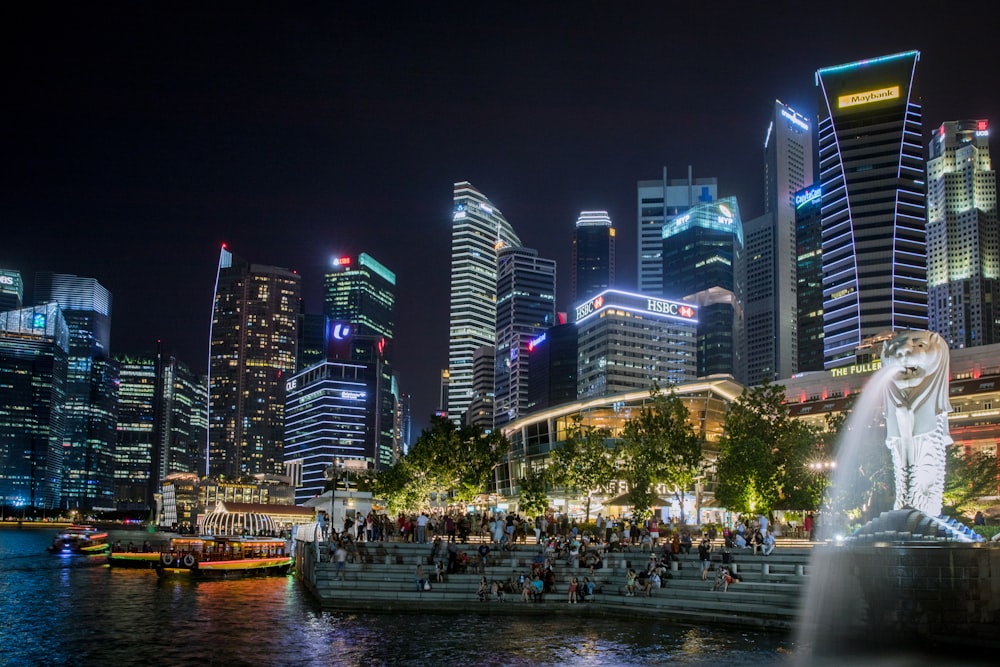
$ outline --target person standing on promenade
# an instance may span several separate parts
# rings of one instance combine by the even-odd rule
[[[417,541],[420,543],[426,543],[426,533],[428,521],[428,516],[426,512],[422,512],[417,518]]]
[[[701,561],[701,578],[703,581],[707,580],[710,564],[711,552],[713,547],[708,535],[703,535],[702,540],[698,547],[699,560]]]
[[[651,551],[657,548],[659,537],[659,524],[655,513],[649,521],[649,535],[651,539]]]
[[[813,513],[809,512],[806,516],[804,520],[803,528],[810,541],[814,541],[815,533],[815,519]]]
[[[568,588],[568,603],[574,604],[578,602],[577,595],[579,584],[578,580],[575,576],[571,581]]]
[[[347,554],[346,550],[341,542],[338,542],[334,555],[335,561],[336,562],[334,579],[344,581],[346,578],[345,573]]]

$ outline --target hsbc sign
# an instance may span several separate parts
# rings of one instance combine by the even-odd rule
[[[661,315],[684,320],[697,321],[697,309],[693,306],[683,302],[678,302],[615,290],[608,290],[600,295],[576,307],[575,312],[575,321],[579,322],[602,310],[617,309],[639,314],[646,313]]]
[[[646,309],[651,312],[677,316],[688,319],[693,319],[695,314],[694,309],[689,305],[673,302],[656,299],[648,299]]]

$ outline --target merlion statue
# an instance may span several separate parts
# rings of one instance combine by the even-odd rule
[[[951,410],[949,398],[949,349],[939,334],[921,330],[900,331],[883,345],[882,366],[896,371],[886,390],[886,444],[892,455],[895,481],[895,509],[910,507],[935,517],[941,515],[945,470],[946,449],[953,441],[949,434],[948,414]]]

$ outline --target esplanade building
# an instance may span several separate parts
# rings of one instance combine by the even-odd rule
[[[525,476],[529,466],[537,468],[548,466],[552,451],[562,446],[570,429],[577,423],[584,427],[607,428],[614,438],[619,436],[626,421],[651,402],[649,390],[644,389],[566,403],[534,413],[505,425],[502,430],[511,443],[511,450],[496,471],[496,491],[510,499],[518,496],[517,480]],[[997,454],[1000,441],[1000,348],[1000,344],[952,350],[950,354],[950,397],[952,408],[949,418],[951,435],[955,443],[968,452],[985,451]],[[774,383],[783,387],[792,417],[824,425],[827,417],[847,410],[874,372],[880,368],[881,340],[873,340],[859,350],[856,364],[830,370],[805,373]],[[705,440],[704,457],[711,462],[717,454],[717,444],[722,436],[727,406],[739,397],[745,387],[728,376],[713,376],[672,387],[688,409],[692,426]],[[702,510],[713,506],[714,480],[708,478],[700,482],[695,492],[702,496],[697,504]],[[622,489],[614,485],[608,491],[610,495],[621,493]],[[685,513],[695,508],[694,497]],[[557,495],[554,501],[557,506],[562,502]]]

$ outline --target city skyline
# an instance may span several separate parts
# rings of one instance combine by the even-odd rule
[[[819,100],[812,74],[818,69],[901,51],[919,50],[924,136],[947,120],[1000,118],[999,92],[982,84],[998,69],[990,40],[973,40],[959,52],[930,19],[938,12],[974,22],[976,5],[932,4],[901,13],[902,4],[850,7],[821,17],[804,16],[793,4],[774,3],[766,12],[734,4],[716,9],[734,29],[711,43],[697,26],[709,18],[695,9],[640,3],[623,7],[578,6],[570,21],[559,8],[413,7],[383,17],[376,8],[351,7],[297,15],[286,9],[236,14],[208,8],[195,15],[158,16],[152,8],[28,8],[28,16],[7,16],[16,67],[7,83],[16,101],[4,112],[13,133],[1,209],[7,228],[0,250],[0,268],[21,270],[28,303],[34,303],[37,270],[91,277],[107,287],[115,301],[111,354],[151,352],[157,340],[198,372],[206,371],[215,259],[223,241],[253,263],[287,267],[301,273],[307,312],[321,312],[322,278],[332,257],[370,252],[398,276],[396,359],[403,391],[413,395],[414,437],[438,402],[440,369],[447,368],[451,184],[467,180],[498,206],[525,244],[558,261],[558,310],[567,310],[573,226],[581,210],[607,210],[618,231],[617,285],[635,290],[636,182],[659,177],[665,165],[671,176],[718,177],[718,197],[736,196],[746,219],[762,214],[762,130],[778,98],[815,122]]]

